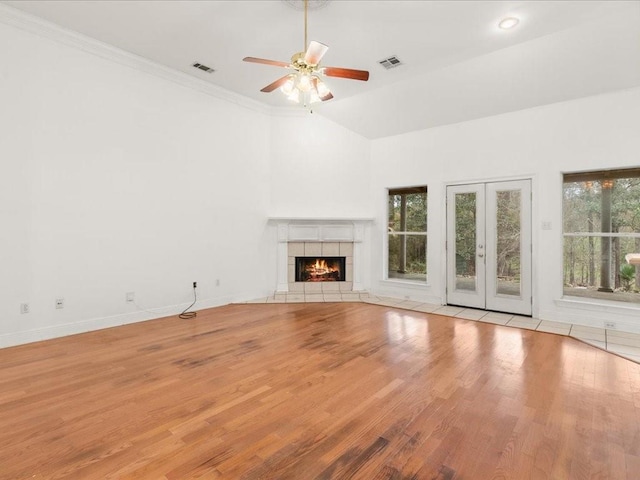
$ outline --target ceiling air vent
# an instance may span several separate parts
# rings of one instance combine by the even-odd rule
[[[386,69],[389,69],[397,67],[403,64],[401,62],[396,56],[391,56],[389,57],[384,59],[378,62]]]
[[[200,63],[194,63],[193,66],[194,67],[199,69],[208,73],[213,73],[215,70],[212,68],[207,66]]]

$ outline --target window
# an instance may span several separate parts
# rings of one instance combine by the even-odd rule
[[[640,169],[618,170],[565,174],[563,188],[564,274],[564,294],[598,299],[640,303],[640,265],[634,265],[640,257]]]
[[[426,282],[427,267],[426,262],[427,230],[427,186],[396,189],[389,189],[388,203],[388,278],[420,282]]]

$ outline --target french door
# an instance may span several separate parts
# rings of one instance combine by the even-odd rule
[[[531,180],[509,181],[447,186],[447,304],[527,315],[532,314],[531,267]]]

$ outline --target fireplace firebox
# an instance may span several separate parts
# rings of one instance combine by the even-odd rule
[[[322,256],[318,257],[295,257],[295,282],[344,282],[346,278],[345,266],[346,267],[345,257],[331,257]]]

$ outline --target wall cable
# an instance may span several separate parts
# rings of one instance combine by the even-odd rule
[[[183,312],[178,315],[180,319],[191,319],[196,317],[198,312],[194,311],[189,311],[195,304],[197,300],[196,287],[196,282],[193,283],[194,300],[191,305],[188,306]]]

